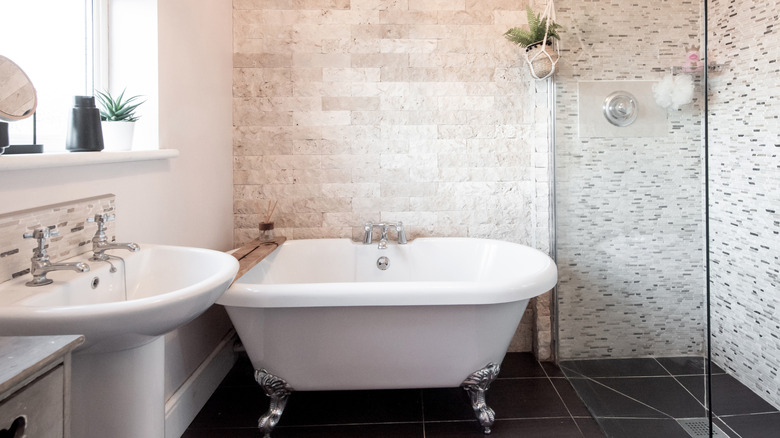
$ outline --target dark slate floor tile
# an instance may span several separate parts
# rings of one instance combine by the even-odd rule
[[[378,424],[356,425],[286,427],[278,426],[272,433],[272,438],[406,438],[424,438],[424,428],[422,423],[409,423],[405,424]],[[260,438],[262,435],[257,428],[193,429],[189,428],[181,438]]]
[[[665,376],[669,374],[654,358],[639,358],[637,359],[609,359],[565,361],[560,363],[561,368],[567,376],[572,377],[580,376],[593,378],[598,377],[633,377],[656,376]]]
[[[487,436],[491,438],[575,438],[582,438],[582,434],[573,420],[569,418],[554,418],[552,419],[532,419],[498,420],[494,424],[490,435],[484,435],[482,429],[476,421],[470,422],[425,422],[425,438],[483,438]]]
[[[586,406],[579,397],[569,381],[564,378],[553,378],[551,381],[565,405],[573,416],[578,417],[590,417],[591,415]]]
[[[634,400],[602,383],[588,379],[576,378],[569,381],[592,414],[596,417],[629,417],[652,418],[665,418],[666,416],[661,412],[636,400]]]
[[[272,438],[387,438],[424,438],[424,427],[422,423],[406,423],[402,424],[376,424],[354,425],[322,426],[290,427],[280,427],[273,432]],[[253,438],[259,438],[261,435],[257,435]]]
[[[604,431],[606,436],[610,438],[692,438],[674,419],[609,419],[603,418],[598,420]]]
[[[190,426],[180,438],[224,438],[228,437],[233,438],[257,438],[263,436],[256,427],[252,428],[195,428]]]
[[[702,375],[697,376],[677,376],[676,378],[698,401],[702,404],[706,404],[705,396],[706,376]]]
[[[706,415],[705,407],[692,395],[673,377],[650,377],[648,378],[620,378],[596,379],[601,383],[631,398],[654,408],[671,418],[689,418],[702,417]]]
[[[309,425],[383,423],[402,423],[422,421],[422,403],[421,390],[407,390],[340,391],[314,391],[293,393],[290,397],[279,425],[283,426],[294,425],[298,426]]]
[[[580,430],[582,437],[587,438],[603,438],[606,436],[596,420],[590,417],[586,418],[573,418]]]
[[[778,412],[775,408],[736,379],[728,374],[712,375],[712,393],[713,413],[718,416],[727,415],[737,415],[757,413]],[[692,376],[684,376],[677,379],[699,399],[703,399],[705,392],[705,382],[703,378]]]
[[[496,412],[496,418],[502,419],[548,417],[565,417],[569,415],[562,401],[547,378],[520,378],[497,380],[492,384],[486,395],[487,404]],[[447,388],[443,389],[429,389],[423,390],[423,396],[426,421],[445,421],[468,420],[475,418],[466,392],[459,388]]]
[[[220,384],[220,387],[245,386],[258,386],[254,378],[254,369],[246,354],[241,354],[236,362],[230,371]]]
[[[549,362],[541,362],[540,364],[545,371],[548,377],[558,377],[563,378],[565,376],[561,369],[556,364]]]
[[[434,388],[432,389],[424,389],[422,393],[425,421],[443,421],[470,420],[475,418],[467,393],[462,388]],[[492,404],[492,389],[496,382],[494,382],[486,396],[487,404],[495,410],[495,408]],[[502,416],[498,412],[497,417]]]
[[[531,378],[527,379],[511,379],[493,382],[487,395],[489,404],[497,412],[498,418],[507,419],[550,417],[569,417],[568,412],[550,380],[546,378]]]
[[[730,438],[741,438],[737,432],[735,431],[718,417],[713,418],[713,423],[723,432]]]
[[[207,402],[193,421],[189,427],[202,428],[206,427],[213,428],[239,428],[256,426],[258,418],[268,409],[269,404],[268,399],[258,385],[257,387],[219,387]]]
[[[278,426],[289,426],[338,424],[395,423],[422,421],[422,402],[420,390],[384,390],[380,391],[326,391],[296,392],[291,395]],[[193,422],[191,427],[251,427],[257,424],[258,418],[269,408],[269,400],[260,388],[235,386],[237,387],[220,387],[208,401]]]
[[[546,375],[544,370],[532,353],[507,353],[501,365],[501,371],[498,378],[533,377],[545,377]]]
[[[780,435],[780,413],[776,413],[748,415],[724,416],[718,418],[736,432],[743,438],[765,438]]]
[[[703,357],[666,357],[655,359],[673,375],[688,375],[705,374],[706,372],[704,365],[705,361]],[[712,374],[723,374],[724,372],[721,368],[714,364],[712,364]]]

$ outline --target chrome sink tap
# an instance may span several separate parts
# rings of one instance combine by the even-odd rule
[[[88,218],[86,222],[92,222],[97,223],[98,229],[92,239],[93,247],[93,255],[89,260],[98,261],[108,261],[109,255],[104,253],[106,250],[119,249],[124,249],[132,252],[136,252],[140,250],[140,246],[135,243],[123,243],[109,242],[105,232],[105,223],[114,220],[115,216],[107,214],[97,214],[92,218]]]
[[[403,224],[401,221],[393,223],[390,222],[386,223],[379,223],[375,224],[370,222],[367,222],[364,227],[364,244],[371,244],[373,239],[373,227],[379,227],[381,231],[381,236],[378,245],[378,249],[387,249],[388,230],[392,227],[395,228],[397,235],[397,243],[406,245],[407,241]]]
[[[47,278],[47,274],[52,271],[63,270],[71,270],[79,272],[89,272],[89,266],[84,262],[68,263],[51,263],[46,248],[46,239],[58,236],[60,232],[47,228],[42,229],[37,229],[30,233],[23,234],[23,238],[33,238],[37,239],[37,247],[33,249],[32,265],[30,271],[33,279],[27,282],[25,286],[35,287],[50,284],[54,281]]]

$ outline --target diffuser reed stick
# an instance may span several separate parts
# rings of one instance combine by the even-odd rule
[[[277,205],[277,201],[275,200],[273,201],[273,205],[272,205],[270,200],[269,200],[267,209],[266,211],[268,212],[266,216],[265,222],[271,222],[271,218],[274,212]]]

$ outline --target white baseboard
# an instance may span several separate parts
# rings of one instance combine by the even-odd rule
[[[168,400],[165,405],[165,438],[180,438],[184,433],[189,425],[197,415],[235,363],[236,355],[233,348],[236,338],[236,333],[232,329],[219,344],[216,348],[184,383]]]

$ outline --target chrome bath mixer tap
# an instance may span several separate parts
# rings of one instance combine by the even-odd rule
[[[368,222],[364,225],[364,244],[371,244],[373,239],[373,227],[379,227],[381,231],[381,236],[378,245],[378,249],[387,249],[388,230],[392,227],[395,228],[397,235],[397,240],[398,244],[406,244],[407,242],[403,223],[399,221],[399,222],[376,223]]]

